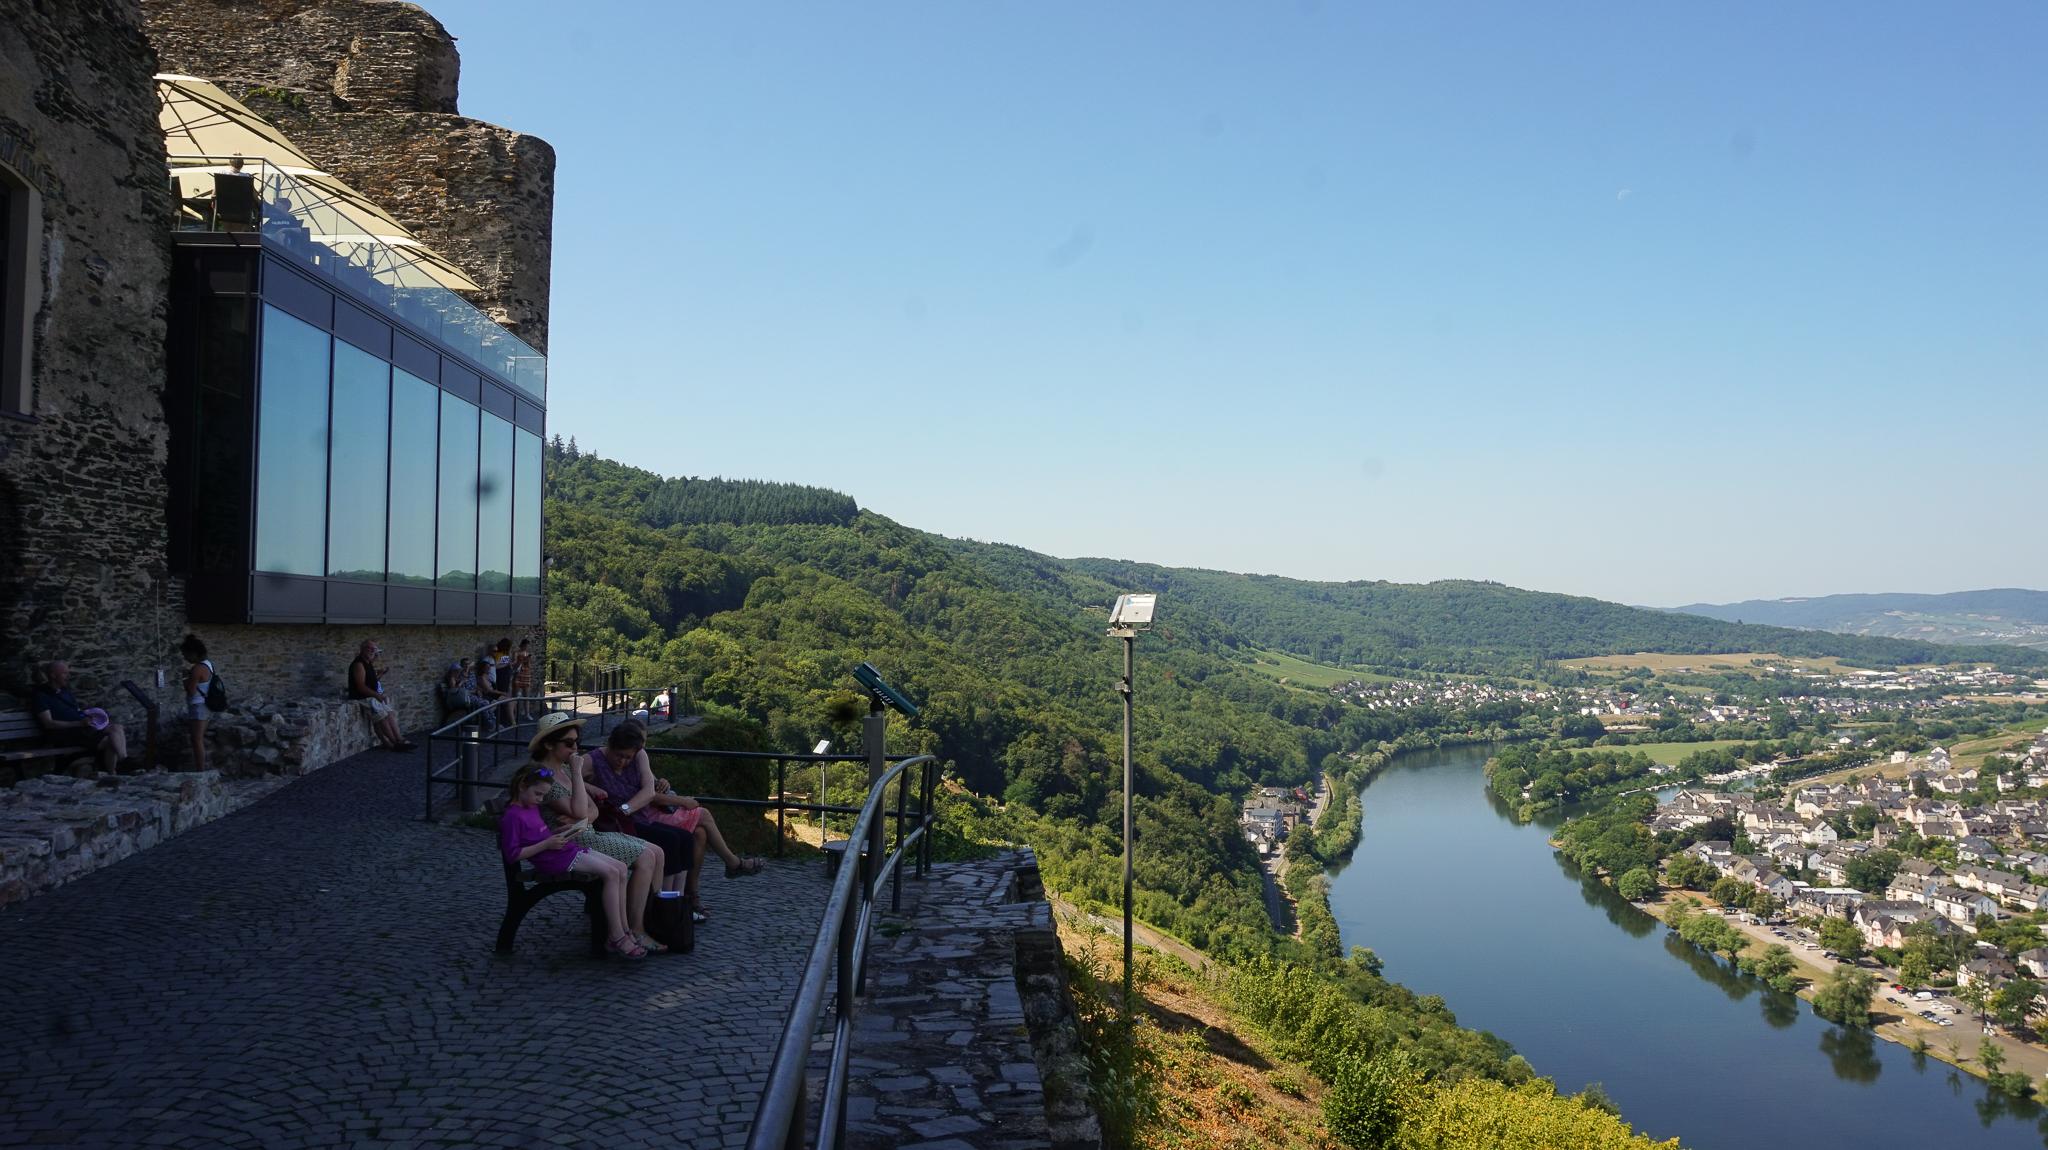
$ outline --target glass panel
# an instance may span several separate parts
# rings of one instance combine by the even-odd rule
[[[265,304],[262,337],[259,404],[257,505],[255,567],[261,571],[318,576],[325,573],[326,499],[330,336],[319,329]]]
[[[335,342],[332,418],[334,428],[330,482],[334,495],[329,504],[328,574],[371,582],[385,579],[387,440],[389,429],[390,366],[383,361],[344,342]]]
[[[393,369],[390,469],[389,579],[392,583],[419,586],[433,586],[436,531],[436,469],[440,391],[436,386],[401,369]]]
[[[542,437],[522,429],[516,429],[516,459],[513,502],[513,546],[512,591],[521,594],[538,594],[540,590],[541,517],[542,505]]]
[[[478,485],[479,509],[478,547],[478,590],[504,592],[511,589],[511,556],[513,489],[513,427],[508,421],[487,412],[482,415],[480,470]]]
[[[193,566],[198,572],[245,574],[249,569],[249,467],[252,445],[250,392],[252,307],[245,297],[207,297],[203,307],[194,445],[194,473]]]
[[[476,582],[478,486],[478,434],[480,409],[444,391],[441,396],[438,556],[438,585],[447,588],[474,589]]]

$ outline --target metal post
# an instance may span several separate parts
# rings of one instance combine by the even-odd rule
[[[680,694],[678,685],[672,684],[667,688],[668,701],[667,718],[672,728],[679,726],[680,717]]]
[[[785,853],[786,829],[786,760],[778,759],[776,764],[777,770],[777,822],[778,834],[776,852],[777,857],[783,857]]]
[[[868,754],[869,795],[886,771],[885,741],[886,737],[886,717],[883,703],[874,699],[863,725],[863,742]],[[864,886],[872,883],[874,874],[881,863],[886,821],[881,810],[876,810],[877,817],[871,822],[861,873]],[[863,848],[850,840],[847,848],[850,854]]]
[[[458,771],[458,795],[459,809],[464,813],[472,813],[480,809],[476,783],[479,776],[481,747],[480,738],[481,734],[480,727],[472,726],[464,729]]]
[[[904,842],[906,813],[911,777],[911,773],[907,770],[900,773],[897,791],[896,816],[896,849],[900,851]],[[903,869],[900,862],[892,872],[892,912],[900,912]]]
[[[1133,1022],[1132,977],[1133,940],[1132,917],[1133,871],[1133,758],[1132,752],[1134,635],[1125,635],[1123,676],[1118,688],[1123,700],[1123,1020],[1127,1029]]]

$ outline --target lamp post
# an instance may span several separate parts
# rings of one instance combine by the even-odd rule
[[[1124,1026],[1128,1029],[1133,1021],[1132,990],[1133,934],[1132,919],[1134,826],[1133,821],[1133,670],[1135,638],[1140,629],[1149,629],[1156,601],[1155,594],[1128,594],[1119,596],[1110,613],[1108,634],[1123,642],[1123,673],[1116,688],[1123,701],[1123,856],[1122,864],[1123,970],[1122,1005]]]

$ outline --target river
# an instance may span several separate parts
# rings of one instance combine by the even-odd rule
[[[1774,993],[1688,946],[1602,885],[1582,878],[1548,848],[1546,826],[1515,824],[1482,782],[1488,747],[1478,746],[1402,755],[1365,789],[1363,837],[1351,864],[1331,878],[1330,900],[1346,946],[1370,945],[1385,963],[1387,976],[1422,994],[1440,994],[1463,1025],[1498,1033],[1565,1092],[1599,1081],[1636,1128],[1661,1139],[1676,1136],[1691,1150],[1854,1150],[2048,1146],[2048,1119],[2032,1103],[2006,1104],[1974,1078],[1872,1035],[1827,1024],[1798,998]],[[1970,1027],[1957,1025],[1954,1039],[1967,1054],[1976,1046]]]

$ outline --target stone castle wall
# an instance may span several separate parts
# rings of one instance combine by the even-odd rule
[[[32,410],[26,419],[0,414],[0,691],[23,691],[34,661],[61,656],[71,660],[84,688],[98,694],[120,680],[174,662],[183,609],[165,571],[168,428],[161,400],[164,376],[171,209],[153,84],[154,60],[136,0],[0,1],[0,160],[41,192],[40,308],[33,320]],[[133,713],[125,698],[114,709]]]
[[[437,20],[415,5],[381,0],[143,0],[150,35],[165,70],[199,76],[222,86],[284,132],[307,154],[370,198],[466,272],[483,290],[472,302],[541,351],[546,351],[555,153],[543,140],[455,114],[460,61],[453,40]]]
[[[163,406],[171,205],[152,75],[163,70],[199,75],[242,95],[313,155],[405,222],[485,288],[477,303],[537,346],[545,348],[554,155],[544,141],[454,115],[460,62],[446,29],[416,6],[379,0],[0,0],[0,161],[41,190],[44,227],[31,418],[0,417],[0,691],[25,693],[34,663],[59,656],[71,661],[81,697],[109,708],[140,749],[143,713],[117,685],[130,678],[159,704],[166,751],[182,743],[179,643],[186,631],[182,580],[167,570],[168,428]],[[238,701],[339,700],[348,661],[366,633],[383,643],[388,683],[408,731],[433,725],[432,687],[446,663],[518,628],[207,626],[199,628]],[[529,631],[544,673],[542,635]]]

